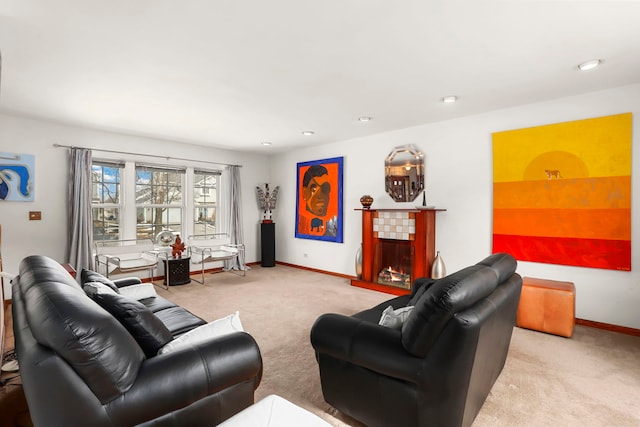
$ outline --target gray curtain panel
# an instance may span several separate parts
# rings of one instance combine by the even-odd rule
[[[227,166],[226,170],[229,183],[227,187],[229,196],[226,200],[229,200],[229,222],[230,244],[244,245],[243,220],[241,205],[242,196],[241,191],[240,168],[237,166]],[[244,251],[240,251],[239,256],[235,259],[224,261],[224,270],[248,270],[245,261],[245,256]]]
[[[93,257],[92,253],[93,243],[91,196],[92,187],[91,176],[92,154],[91,150],[79,148],[70,148],[69,158],[70,174],[68,193],[68,236],[66,260],[79,272],[82,268],[93,269]]]

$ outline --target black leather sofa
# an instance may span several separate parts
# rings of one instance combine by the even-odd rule
[[[20,262],[19,275],[12,282],[14,335],[22,380],[32,420],[35,426],[177,426],[201,426],[212,427],[252,404],[262,373],[262,360],[256,341],[247,333],[237,332],[195,344],[161,355],[145,354],[151,342],[163,335],[153,330],[134,332],[145,336],[137,337],[109,312],[96,303],[58,263],[44,256],[30,256]],[[154,314],[128,306],[121,311],[134,317],[137,327],[144,327],[146,321],[159,319],[175,336],[203,323],[202,319],[161,297],[157,296],[142,301]],[[88,277],[95,273],[82,271],[83,280],[101,281],[100,275]],[[114,284],[121,286],[133,283],[128,279]]]
[[[510,255],[502,253],[492,255],[478,263],[438,280],[423,278],[415,282],[410,295],[393,298],[377,306],[351,316],[324,314],[317,319],[311,330],[311,342],[315,350],[325,400],[335,408],[369,426],[393,427],[412,426],[470,426],[474,420],[504,366],[515,322],[522,283],[521,277],[516,272],[516,260]],[[398,309],[408,306],[414,307],[397,329],[379,325],[382,313],[389,306]]]

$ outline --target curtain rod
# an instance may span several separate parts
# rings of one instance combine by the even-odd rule
[[[220,165],[229,166],[242,167],[242,165],[222,163],[218,162],[209,161],[175,157],[158,155],[150,154],[144,154],[122,151],[93,148],[77,146],[74,146],[59,144],[56,143],[52,145],[56,148],[77,148],[103,152],[121,154],[141,156],[159,158],[169,160],[169,159],[186,161],[197,162]]]

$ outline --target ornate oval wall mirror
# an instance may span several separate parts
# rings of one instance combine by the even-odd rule
[[[418,148],[411,144],[394,147],[385,160],[385,190],[394,201],[399,202],[413,202],[424,189],[424,155]]]

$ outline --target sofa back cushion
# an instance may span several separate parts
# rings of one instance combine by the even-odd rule
[[[497,253],[489,256],[476,264],[479,265],[484,265],[493,269],[498,276],[498,283],[501,283],[509,279],[515,272],[517,268],[517,261],[513,256],[507,253]]]
[[[425,357],[429,350],[453,315],[472,306],[493,292],[498,284],[497,273],[492,269],[483,265],[471,266],[438,280],[427,289],[415,304],[414,308],[402,327],[402,343],[406,351],[418,357]]]
[[[27,314],[33,335],[39,343],[54,350],[72,367],[103,403],[108,402],[129,389],[135,380],[144,356],[137,343],[118,321],[92,301],[80,290],[72,289],[55,282],[48,282],[39,287],[32,287],[25,296]]]
[[[47,257],[34,255],[23,258],[19,266],[19,273],[21,277],[22,286],[24,291],[28,290],[32,286],[39,286],[40,283],[45,282],[54,281],[74,289],[82,289],[76,281],[60,264]],[[25,268],[22,267],[24,263]]]
[[[88,297],[78,285],[73,286],[74,280],[69,281],[63,274],[71,278],[64,269],[53,260],[45,257],[35,256],[26,258],[20,263],[20,274],[16,285],[20,287],[26,309],[26,316],[33,336],[42,345],[52,349],[71,366],[102,403],[110,401],[129,389],[133,383],[144,358],[144,354],[133,338],[117,320]]]

